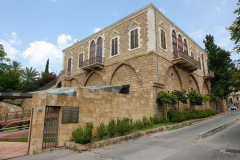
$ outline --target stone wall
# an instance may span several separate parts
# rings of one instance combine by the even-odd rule
[[[32,127],[30,132],[31,132],[29,139],[30,139],[30,147],[29,154],[33,154],[38,153],[42,151],[42,145],[44,125],[45,110],[46,106],[53,106],[60,107],[58,136],[58,140],[57,147],[64,146],[65,142],[71,140],[72,131],[73,131],[79,127],[84,127],[86,122],[93,122],[93,134],[96,135],[97,134],[96,129],[102,121],[106,124],[112,119],[120,119],[124,117],[128,117],[134,120],[140,119],[144,116],[148,117],[153,116],[152,101],[148,98],[140,96],[129,95],[88,89],[78,88],[77,91],[77,97],[64,96],[60,95],[38,94],[34,94],[32,100],[32,108],[35,110],[32,114],[33,118],[31,122]],[[79,107],[79,122],[77,123],[62,124],[62,106],[75,107]],[[38,112],[40,108],[43,112]]]

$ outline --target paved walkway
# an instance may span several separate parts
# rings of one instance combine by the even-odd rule
[[[28,143],[26,142],[0,142],[0,158],[1,160],[3,159],[7,159],[23,156],[27,155],[28,147]]]

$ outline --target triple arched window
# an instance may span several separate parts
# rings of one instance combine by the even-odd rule
[[[187,54],[188,54],[188,47],[186,39],[182,40],[182,38],[180,34],[179,34],[177,38],[175,30],[172,30],[172,43],[173,53],[174,53],[178,51],[181,53],[183,52]]]

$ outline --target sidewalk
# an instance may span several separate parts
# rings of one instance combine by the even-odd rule
[[[28,143],[26,142],[0,142],[0,158],[1,160],[3,159],[7,159],[23,156],[27,155],[28,147]]]

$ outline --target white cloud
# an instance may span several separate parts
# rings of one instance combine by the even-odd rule
[[[11,59],[12,60],[14,60],[18,58],[20,51],[15,48],[14,45],[18,45],[21,44],[21,40],[19,40],[16,32],[13,32],[10,34],[5,33],[4,35],[5,35],[7,40],[0,39],[0,45],[1,43],[4,47],[4,51],[7,53],[7,57]]]
[[[44,68],[46,64],[47,59],[49,59],[50,62],[49,62],[51,70],[55,71],[57,70],[58,71],[61,69],[62,65],[62,50],[70,45],[69,41],[72,41],[72,37],[69,35],[61,34],[57,39],[57,45],[44,41],[37,41],[30,43],[30,46],[24,51],[23,52],[22,56],[29,61],[29,66],[33,67],[34,68],[40,69],[40,70]]]
[[[202,29],[198,29],[200,30],[195,31],[191,33],[190,32],[190,37],[192,37],[194,39],[203,39],[205,35],[206,35],[204,30]]]
[[[63,49],[69,46],[71,44],[67,44],[69,43],[67,42],[72,40],[72,37],[70,35],[60,34],[62,35],[58,36],[57,42],[60,49]]]
[[[95,27],[94,29],[94,33],[95,33],[101,30],[101,28],[99,28]]]

